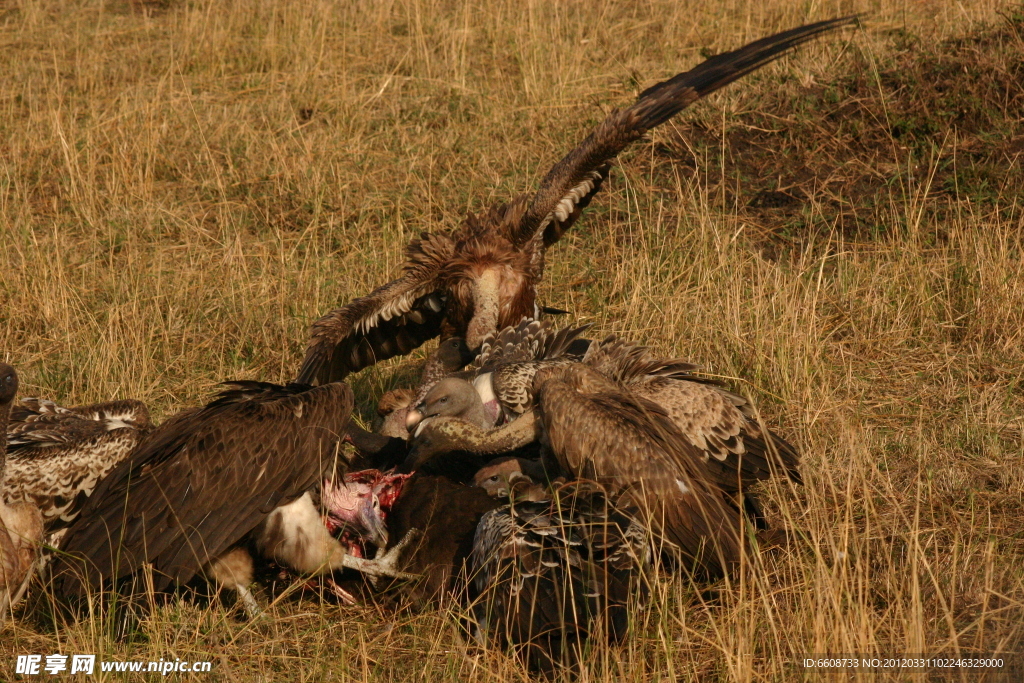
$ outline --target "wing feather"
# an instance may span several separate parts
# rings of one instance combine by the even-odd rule
[[[388,358],[409,353],[426,341],[441,333],[445,307],[444,289],[439,280],[444,265],[454,253],[454,243],[447,237],[424,233],[420,239],[412,241],[407,249],[407,261],[402,276],[347,304],[326,314],[313,324],[305,357],[295,381],[304,384],[324,384],[342,379],[349,374]]]
[[[154,589],[163,591],[175,583],[186,582],[208,562],[245,536],[275,507],[289,502],[313,485],[334,462],[336,445],[344,434],[354,402],[349,386],[334,382],[321,388],[278,387],[276,391],[252,389],[261,395],[246,399],[235,389],[205,407],[168,420],[102,481],[63,541],[56,569],[59,591],[68,598],[80,594],[89,586],[98,586],[103,579],[121,579],[138,570],[145,561],[154,565]],[[82,582],[81,561],[85,562],[88,579]]]
[[[739,558],[740,511],[725,503],[721,493],[708,483],[698,465],[700,456],[659,406],[631,395],[624,387],[583,366],[577,365],[539,372],[535,385],[545,440],[562,467],[578,477],[592,479],[607,487],[617,504],[641,510],[659,536],[711,574],[719,574]]]
[[[665,122],[699,99],[779,58],[792,49],[822,34],[857,22],[857,15],[814,23],[782,32],[751,43],[737,50],[716,55],[690,70],[644,90],[632,106],[612,113],[579,145],[554,166],[540,183],[540,187],[518,224],[509,226],[508,239],[520,247],[541,236],[546,247],[557,241],[597,191],[608,172],[609,162],[629,145],[638,140],[649,130]]]

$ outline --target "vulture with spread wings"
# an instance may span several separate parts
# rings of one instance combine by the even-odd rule
[[[72,599],[106,583],[121,583],[147,564],[153,568],[153,590],[163,592],[204,572],[225,586],[237,589],[250,608],[253,604],[245,589],[251,577],[251,559],[240,545],[252,536],[265,555],[282,558],[300,570],[333,569],[360,563],[327,537],[318,513],[314,510],[308,492],[338,466],[338,446],[345,433],[354,403],[352,390],[342,382],[314,388],[245,381],[228,383],[229,388],[204,407],[185,411],[165,422],[99,484],[65,537],[53,569],[58,595]]]
[[[331,382],[382,360],[409,353],[430,338],[463,337],[471,349],[477,349],[486,335],[518,322],[523,316],[537,316],[536,287],[542,277],[546,249],[559,240],[599,191],[616,156],[650,130],[663,123],[699,99],[784,55],[787,51],[819,35],[856,22],[853,16],[810,24],[761,39],[735,51],[714,56],[694,68],[645,90],[631,107],[612,113],[577,147],[551,168],[534,195],[522,194],[506,204],[498,204],[481,215],[469,215],[461,226],[447,234],[425,234],[408,244],[402,276],[324,316],[313,325],[305,358],[295,381],[310,384]]]

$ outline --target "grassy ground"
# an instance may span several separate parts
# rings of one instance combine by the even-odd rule
[[[808,548],[752,561],[739,579],[709,602],[682,581],[663,581],[653,608],[638,614],[635,635],[621,648],[596,652],[582,680],[818,680],[796,664],[807,653],[1001,653],[1024,650],[1024,261],[1022,196],[1024,11],[999,2],[912,1],[650,0],[643,2],[400,0],[374,2],[27,0],[0,4],[0,354],[21,370],[24,391],[74,403],[117,397],[141,398],[161,417],[198,402],[225,378],[287,379],[296,371],[311,320],[394,276],[405,242],[420,231],[452,228],[465,212],[525,190],[611,108],[628,102],[639,89],[715,53],[783,28],[852,11],[871,11],[866,29],[822,41],[712,97],[628,152],[584,220],[553,250],[542,300],[582,319],[698,361],[756,399],[766,418],[803,451],[805,487],[766,490],[774,520],[812,535]],[[12,679],[15,653],[98,653],[108,658],[211,660],[213,673],[177,676],[202,681],[521,680],[526,673],[498,654],[477,652],[462,643],[450,611],[338,606],[308,597],[282,600],[251,625],[223,608],[183,604],[156,613],[142,642],[117,643],[94,621],[55,631],[26,615],[0,629],[0,680]],[[414,366],[404,359],[353,378],[365,419],[381,392]],[[943,680],[892,674],[863,680]]]

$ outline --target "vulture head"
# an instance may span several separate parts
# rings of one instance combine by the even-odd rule
[[[502,224],[508,212],[499,209],[480,216],[469,215],[464,225],[461,237],[456,243],[454,256],[447,263],[442,276],[449,296],[449,320],[459,331],[464,331],[465,343],[469,349],[478,350],[489,334],[515,323],[534,309],[536,280],[539,280],[532,250],[526,249],[509,239]]]
[[[14,399],[18,389],[18,377],[14,368],[8,364],[0,363],[0,406],[7,407]]]
[[[482,429],[488,429],[494,425],[488,417],[482,400],[473,384],[460,378],[449,377],[438,382],[417,405],[407,415],[407,426],[410,431],[416,429],[415,435],[420,434],[418,427],[430,418],[447,417],[457,418]]]
[[[493,498],[520,501],[534,501],[549,500],[551,496],[541,482],[546,479],[543,467],[539,462],[510,456],[505,456],[491,461],[479,470],[474,477],[472,485],[483,489]]]
[[[384,436],[408,440],[408,431],[406,425],[406,419],[416,395],[415,390],[407,388],[397,388],[385,393],[380,400],[377,407],[377,413],[380,419],[376,431]]]
[[[368,543],[378,548],[386,547],[389,539],[386,522],[387,515],[403,484],[408,475],[385,473],[375,470],[366,470],[347,474],[340,483],[328,480],[323,481],[321,500],[326,512],[325,524],[332,534],[340,533],[350,549],[361,551],[363,545]]]
[[[462,337],[452,337],[440,343],[438,347],[431,355],[424,366],[422,376],[423,382],[434,381],[460,370],[472,361],[475,355]]]

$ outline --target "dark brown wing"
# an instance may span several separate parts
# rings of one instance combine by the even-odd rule
[[[520,221],[508,227],[508,240],[521,247],[541,235],[546,247],[559,239],[598,190],[608,171],[610,161],[629,145],[638,140],[649,130],[665,122],[697,100],[777,59],[793,48],[819,35],[856,22],[857,16],[849,16],[795,28],[754,42],[738,50],[714,56],[689,71],[657,84],[641,93],[636,103],[624,110],[613,112],[580,144],[550,170]]]
[[[724,502],[722,494],[709,482],[699,466],[700,456],[659,406],[631,395],[625,388],[581,364],[538,372],[535,387],[546,443],[563,468],[577,477],[592,479],[605,486],[618,503],[638,508],[649,520],[656,536],[677,547],[681,553],[715,576],[739,559],[740,511]]]
[[[102,481],[61,544],[63,553],[57,560],[58,592],[68,598],[81,594],[87,586],[97,587],[102,580],[127,577],[147,562],[154,567],[154,588],[159,591],[187,581],[205,565],[255,528],[273,509],[298,497],[317,481],[335,462],[337,445],[345,431],[354,402],[349,386],[336,383],[317,388],[240,383],[204,408],[169,420]],[[85,583],[80,579],[83,567],[89,575]]]
[[[407,262],[401,277],[378,288],[371,293],[325,315],[313,324],[304,360],[295,382],[307,384],[324,384],[342,379],[350,373],[392,357],[409,353],[426,341],[440,334],[445,310],[444,292],[439,282],[442,266],[453,256],[454,244],[448,237],[424,234],[417,240],[413,240],[407,248]]]

